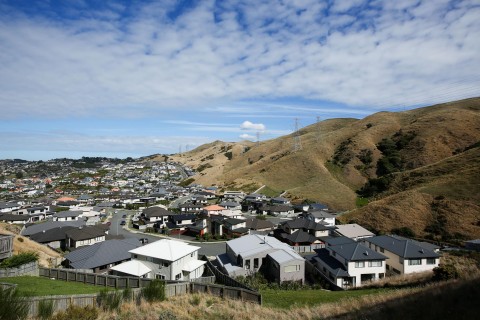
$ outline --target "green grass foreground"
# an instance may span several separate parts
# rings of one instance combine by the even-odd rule
[[[278,308],[289,308],[293,306],[297,307],[302,306],[312,306],[324,303],[338,302],[338,301],[349,298],[357,298],[366,295],[384,293],[393,289],[378,288],[373,289],[356,290],[342,291],[313,290],[275,290],[269,289],[259,291],[262,295],[263,305],[267,307]]]
[[[17,288],[22,295],[35,296],[63,295],[84,294],[91,294],[98,293],[106,288],[102,287],[75,282],[69,282],[61,280],[53,280],[45,277],[25,276],[18,276],[20,277],[0,278],[0,282],[17,284]]]

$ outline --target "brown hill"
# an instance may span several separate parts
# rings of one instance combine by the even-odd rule
[[[384,155],[377,147],[382,138],[394,143],[399,151],[396,157],[401,174],[396,174],[394,181],[386,191],[376,196],[378,205],[392,206],[403,212],[400,205],[395,202],[402,198],[404,202],[442,196],[455,210],[471,202],[473,212],[478,204],[478,183],[468,177],[478,171],[478,167],[472,166],[473,161],[479,161],[476,152],[463,152],[470,146],[480,141],[480,97],[401,112],[380,112],[362,119],[331,119],[303,128],[299,132],[302,149],[295,152],[293,148],[293,134],[258,143],[228,143],[217,141],[180,155],[170,157],[200,171],[195,177],[195,182],[205,185],[217,185],[225,189],[243,188],[249,192],[264,184],[279,193],[285,190],[290,198],[299,201],[307,199],[321,202],[336,210],[355,210],[356,193],[369,179],[376,177],[377,161]],[[353,214],[356,221],[362,215],[374,214],[375,202]],[[391,224],[370,221],[372,227],[387,231]],[[412,206],[399,216],[409,217],[414,211]],[[478,235],[477,231],[469,230],[468,236]],[[423,224],[414,230],[421,231]]]

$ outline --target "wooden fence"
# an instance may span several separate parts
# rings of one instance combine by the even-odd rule
[[[201,293],[209,294],[228,299],[234,299],[261,304],[262,302],[262,297],[259,293],[241,288],[229,287],[220,285],[203,283],[189,282],[182,282],[180,283],[169,283],[165,285],[165,295],[167,298],[186,294]],[[74,305],[82,307],[89,306],[98,306],[98,294],[84,294],[82,295],[63,295],[53,296],[31,297],[26,300],[30,303],[29,315],[34,318],[38,313],[39,305],[41,301],[53,301],[54,312],[63,311],[67,309],[69,305]],[[134,301],[140,301],[138,299],[141,295],[141,288],[132,289]]]
[[[209,261],[208,260],[206,265],[208,269],[208,270],[214,274],[216,278],[216,282],[225,285],[225,286],[234,287],[240,288],[254,292],[255,290],[239,282],[220,271],[220,270]]]
[[[35,262],[31,262],[20,266],[15,268],[12,268],[0,269],[0,278],[13,277],[27,275],[38,276],[39,269],[38,264],[36,261]]]

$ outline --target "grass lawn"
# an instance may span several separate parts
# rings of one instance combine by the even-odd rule
[[[36,296],[59,295],[82,294],[87,294],[98,293],[105,287],[89,285],[75,282],[68,282],[60,280],[53,280],[44,277],[24,276],[18,276],[20,277],[0,278],[0,282],[17,284],[17,289],[23,294]]]
[[[343,299],[359,297],[365,295],[383,293],[391,289],[369,289],[361,290],[339,291],[311,290],[300,290],[296,291],[292,290],[273,290],[269,289],[267,290],[261,290],[263,305],[267,307],[280,308],[288,308],[292,306],[312,306],[318,304],[335,302]]]

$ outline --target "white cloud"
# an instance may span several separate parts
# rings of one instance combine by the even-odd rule
[[[250,130],[261,131],[265,131],[266,129],[265,125],[261,123],[258,123],[256,124],[249,121],[244,121],[240,126],[241,129],[244,130]]]
[[[246,134],[241,134],[239,137],[244,140],[255,140],[256,138],[257,137],[252,135]]]
[[[363,1],[342,1],[336,1],[331,14],[325,14],[325,4],[317,1],[286,1],[283,5],[276,1],[247,1],[239,5],[237,1],[222,1],[215,10],[220,21],[215,22],[211,2],[205,2],[190,9],[174,21],[170,21],[166,13],[173,4],[164,5],[152,4],[135,8],[130,19],[117,19],[123,8],[102,12],[101,17],[80,15],[79,19],[62,22],[15,14],[0,17],[0,111],[3,118],[19,118],[27,116],[54,117],[82,116],[100,113],[105,116],[126,117],[159,114],[164,110],[196,109],[223,101],[278,99],[286,97],[326,100],[367,108],[372,111],[403,105],[407,106],[445,101],[480,95],[480,40],[480,9],[474,0],[457,1],[453,6],[439,1],[422,2],[419,6],[414,1],[400,7],[382,2],[373,3],[354,17],[349,9],[361,6]],[[332,12],[337,9],[350,15],[337,15]]]

